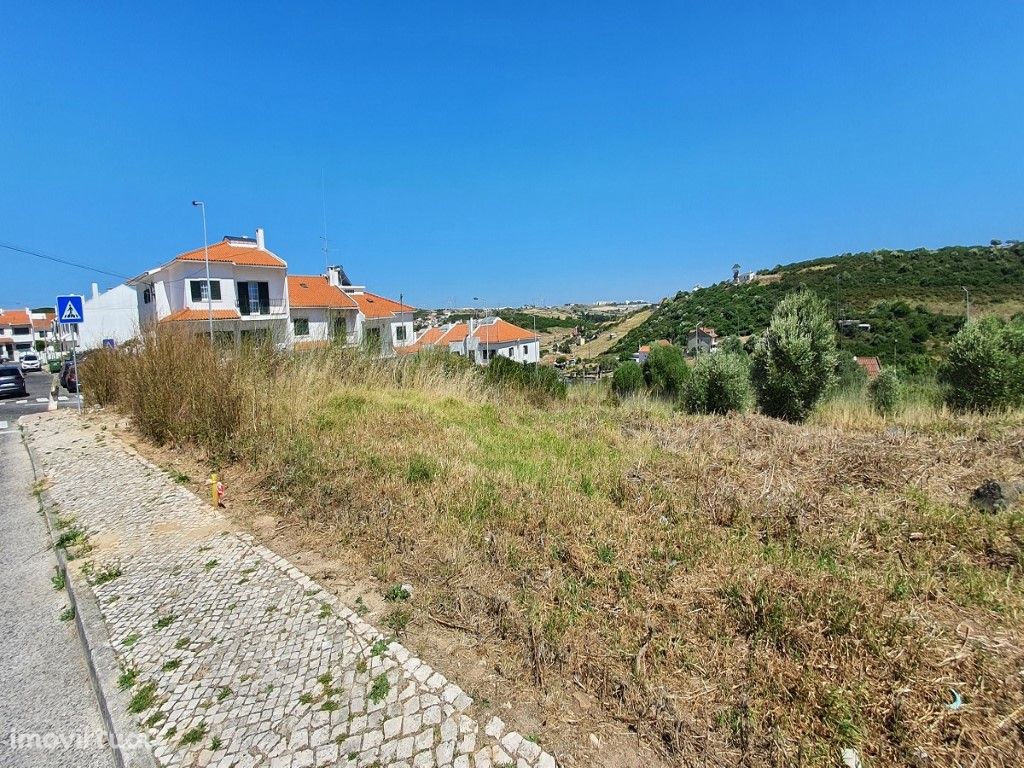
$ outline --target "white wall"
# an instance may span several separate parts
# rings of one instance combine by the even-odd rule
[[[136,291],[133,287],[121,284],[93,298],[86,299],[83,304],[84,322],[79,325],[79,348],[83,350],[101,348],[104,338],[112,338],[119,344],[135,336],[139,327],[139,314]]]

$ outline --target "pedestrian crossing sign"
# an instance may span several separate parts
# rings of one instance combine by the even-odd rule
[[[84,320],[83,301],[83,297],[79,295],[57,296],[57,320],[59,324],[81,324]]]

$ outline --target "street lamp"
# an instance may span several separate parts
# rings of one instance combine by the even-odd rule
[[[970,319],[970,296],[968,288],[966,286],[962,286],[962,289],[965,294],[966,298],[966,320],[969,321]]]
[[[206,286],[208,309],[209,337],[212,346],[214,335],[213,326],[212,292],[208,244],[207,227],[205,209],[205,202],[198,200],[193,200],[192,205],[201,208],[204,237],[205,267],[206,275]]]

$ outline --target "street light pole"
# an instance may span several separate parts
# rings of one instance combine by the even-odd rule
[[[962,290],[964,291],[966,298],[966,320],[969,321],[970,319],[970,296],[968,288],[966,286],[962,286]]]
[[[198,200],[193,200],[192,205],[201,208],[204,237],[205,266],[207,294],[208,312],[209,338],[212,346],[214,337],[213,324],[212,291],[210,269],[207,228],[205,209],[205,202]]]

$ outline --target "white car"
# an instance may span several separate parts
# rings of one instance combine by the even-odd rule
[[[41,362],[39,356],[35,353],[28,352],[22,355],[20,359],[20,363],[23,371],[41,371]]]

